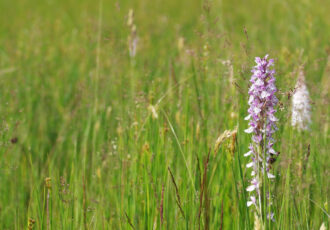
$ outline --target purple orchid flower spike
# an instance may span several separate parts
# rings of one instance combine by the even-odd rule
[[[249,96],[248,105],[249,103],[248,116],[244,119],[249,121],[249,127],[244,131],[247,133],[252,134],[252,142],[249,147],[249,151],[243,155],[246,157],[250,157],[252,161],[247,164],[247,167],[252,169],[251,177],[252,175],[251,184],[247,187],[247,191],[250,192],[250,199],[247,203],[247,206],[255,206],[259,214],[261,213],[261,201],[260,186],[262,179],[262,175],[266,172],[268,178],[272,179],[276,177],[270,172],[272,160],[278,153],[273,148],[274,142],[273,135],[277,128],[276,123],[278,120],[275,116],[276,111],[275,107],[278,103],[278,99],[275,95],[277,89],[275,85],[275,70],[271,69],[274,64],[274,59],[268,59],[268,54],[264,58],[256,57],[255,61],[257,65],[252,68],[251,85],[248,92]],[[274,218],[274,213],[268,213],[268,217]],[[268,202],[270,206],[272,202]]]

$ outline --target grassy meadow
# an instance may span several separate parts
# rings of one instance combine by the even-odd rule
[[[179,229],[311,229],[328,229],[330,225],[329,95],[330,85],[330,3],[324,0],[276,0],[270,1],[254,0],[248,1],[230,0],[80,0],[22,0],[16,1],[0,0],[0,229],[53,229]],[[247,152],[252,136],[244,132],[248,125],[244,118],[247,114],[249,80],[255,57],[267,54],[275,60],[277,95],[280,101],[277,107],[278,129],[274,149],[281,152],[272,169],[277,178],[271,182],[275,220],[258,227],[252,208],[246,205],[248,194],[246,188],[251,177],[246,165],[249,160],[242,155]],[[309,130],[300,132],[291,126],[291,98],[300,64],[305,66],[305,76],[312,102],[312,122]]]

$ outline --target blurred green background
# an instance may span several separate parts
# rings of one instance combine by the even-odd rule
[[[245,165],[248,160],[242,156],[247,150],[251,138],[242,131],[246,128],[247,95],[250,72],[255,56],[264,56],[267,52],[275,61],[279,103],[277,116],[280,118],[275,147],[281,154],[274,167],[277,177],[273,184],[276,222],[269,225],[269,229],[319,229],[322,223],[329,228],[329,150],[330,26],[330,1],[288,0],[259,1],[217,0],[192,1],[184,0],[89,1],[57,0],[0,0],[0,229],[47,229],[222,229],[255,229],[253,211],[247,208],[245,187],[250,177]],[[306,81],[312,100],[312,124],[309,131],[300,133],[290,126],[290,93],[294,89],[299,65],[304,65]],[[234,130],[237,126],[237,139],[230,138],[222,143],[217,151],[214,147],[216,139],[226,130]],[[129,55],[129,48],[136,38],[136,55]],[[307,157],[309,144],[311,156]]]

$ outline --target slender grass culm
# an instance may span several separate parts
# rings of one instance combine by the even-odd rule
[[[277,154],[273,148],[274,140],[272,137],[273,133],[277,130],[276,123],[277,119],[274,115],[276,111],[274,107],[278,104],[278,100],[274,93],[278,90],[275,85],[275,70],[269,68],[275,64],[273,59],[268,59],[268,54],[263,58],[256,57],[255,61],[257,65],[253,67],[252,72],[253,74],[250,81],[252,83],[249,90],[249,103],[248,116],[244,119],[249,121],[249,128],[244,131],[247,133],[253,133],[252,142],[249,146],[249,151],[244,156],[250,156],[252,161],[246,165],[248,168],[252,168],[251,178],[251,185],[247,187],[247,191],[250,192],[250,198],[246,206],[254,206],[259,219],[266,223],[265,216],[268,219],[274,220],[274,214],[271,209],[271,204],[272,204],[270,191],[269,180],[276,177],[270,173],[271,165],[274,161],[274,158]]]

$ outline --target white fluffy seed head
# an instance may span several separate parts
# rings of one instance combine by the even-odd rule
[[[291,122],[292,126],[297,127],[299,131],[300,130],[307,130],[309,127],[310,122],[311,124],[311,114],[310,109],[311,111],[309,92],[305,83],[305,79],[304,74],[303,67],[300,67],[298,78],[295,88],[295,91],[292,97],[292,120]]]
[[[320,227],[320,230],[326,230],[326,227],[324,221]]]

